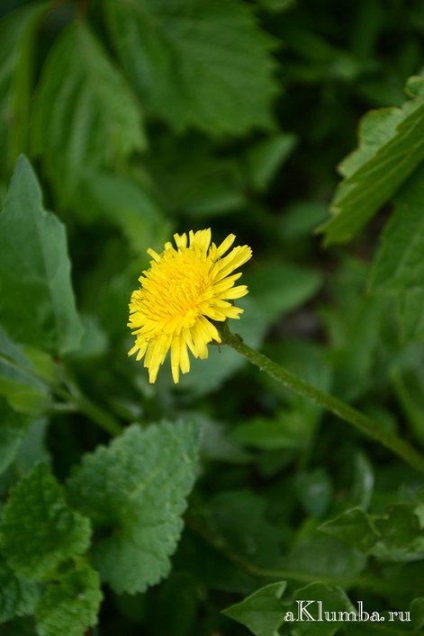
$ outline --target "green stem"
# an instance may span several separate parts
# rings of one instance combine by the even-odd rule
[[[67,402],[68,406],[74,406],[76,410],[84,414],[101,428],[111,435],[116,436],[122,433],[123,428],[115,418],[96,404],[83,394],[79,388],[73,383],[68,383],[69,391],[57,387],[55,391],[58,396],[63,398]]]
[[[240,336],[231,333],[225,324],[220,331],[223,343],[230,346],[244,356],[261,370],[290,390],[312,401],[333,413],[350,424],[369,437],[377,441],[420,472],[424,472],[424,458],[409,444],[395,434],[383,429],[374,421],[339,399],[317,389],[271,360],[266,356],[247,345]]]
[[[75,400],[77,408],[88,417],[112,436],[117,436],[121,434],[123,429],[116,419],[96,404],[92,402],[85,395],[79,394]]]

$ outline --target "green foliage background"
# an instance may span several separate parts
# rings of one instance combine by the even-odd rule
[[[216,242],[235,232],[239,243],[252,245],[254,257],[242,276],[251,293],[239,303],[246,310],[235,329],[247,341],[315,386],[352,404],[424,451],[424,78],[424,4],[419,0],[58,0],[41,2],[3,0],[0,6],[0,377],[0,633],[5,636],[114,635],[182,636],[305,635],[421,633],[424,623],[424,477],[329,413],[286,392],[230,349],[211,347],[208,361],[193,361],[191,372],[175,387],[166,364],[153,387],[142,365],[127,357],[132,341],[127,325],[129,297],[148,261],[147,247],[158,250],[174,233],[211,227]],[[379,624],[284,622],[283,617],[299,599],[321,599],[326,610],[350,611],[360,599],[369,611],[411,611],[411,621]]]

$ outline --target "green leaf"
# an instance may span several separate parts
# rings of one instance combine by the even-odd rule
[[[347,543],[352,544],[362,551],[367,552],[375,545],[379,538],[379,534],[374,525],[369,517],[361,508],[357,507],[346,511],[341,515],[321,525],[320,530],[328,534],[336,537]]]
[[[36,415],[44,411],[50,400],[49,393],[49,389],[43,381],[37,377],[37,373],[32,363],[23,352],[21,348],[16,344],[0,326],[0,395],[4,396],[13,409],[20,413]]]
[[[386,515],[380,518],[375,520],[375,525],[380,535],[380,540],[374,547],[372,551],[373,555],[386,560],[399,560],[422,559],[424,555],[424,532],[421,528],[419,518],[413,507],[406,504],[398,504],[389,509]]]
[[[280,600],[286,587],[286,581],[266,585],[252,594],[239,603],[235,604],[223,611],[224,614],[244,625],[256,636],[275,636],[279,627],[283,621],[283,606]]]
[[[0,561],[0,623],[8,621],[16,617],[32,614],[34,611],[35,604],[38,598],[38,588],[36,583],[23,580],[18,577],[9,567],[5,562]]]
[[[1,282],[0,319],[11,336],[20,342],[30,344],[56,354],[64,354],[78,347],[82,333],[70,280],[70,264],[67,252],[65,229],[62,223],[52,214],[43,209],[40,189],[34,172],[26,159],[22,156],[18,161],[3,210],[0,214],[0,278]]]
[[[296,144],[296,137],[291,134],[281,133],[265,139],[255,145],[249,147],[245,157],[247,176],[250,182],[251,186],[255,191],[262,192],[268,187],[275,176],[282,163],[289,157]]]
[[[295,484],[298,497],[306,512],[313,517],[320,518],[325,515],[331,503],[333,496],[333,484],[329,476],[328,472],[321,468],[317,468],[309,472],[303,471],[299,471],[295,478]]]
[[[351,240],[383,205],[391,198],[424,158],[424,145],[416,142],[424,133],[424,101],[419,97],[405,103],[402,108],[389,108],[369,112],[362,120],[359,135],[360,139],[358,149],[346,158],[339,168],[344,179],[338,187],[331,206],[333,217],[319,229],[325,234],[325,243],[344,242]]]
[[[181,516],[186,506],[186,498],[194,483],[199,442],[199,430],[195,424],[180,422],[155,425],[143,430],[135,425],[127,429],[122,436],[112,442],[108,448],[101,447],[83,459],[82,465],[70,479],[69,488],[75,506],[92,519],[95,528],[102,531],[103,538],[93,547],[93,559],[101,574],[103,580],[107,582],[119,593],[126,592],[133,593],[143,591],[166,576],[170,569],[170,557],[175,550],[183,527]]]
[[[49,576],[60,563],[86,550],[90,540],[90,525],[87,519],[72,511],[67,504],[62,489],[45,464],[39,464],[15,486],[4,508],[0,524],[0,545],[8,563],[16,573],[26,578],[38,580]]]
[[[193,126],[214,135],[243,134],[253,127],[269,128],[272,124],[270,109],[277,87],[272,78],[273,63],[268,54],[274,41],[256,26],[251,8],[238,0],[212,0],[206,3],[201,0],[173,0],[138,0],[124,4],[110,0],[106,2],[108,26],[121,61],[151,113],[160,117],[179,132]]]
[[[131,154],[144,149],[145,144],[140,106],[120,72],[112,65],[99,42],[81,20],[70,26],[61,34],[51,50],[43,71],[34,107],[33,132],[34,153],[42,156],[48,173],[52,179],[60,199],[66,205],[79,199],[78,189],[88,170],[122,165]]]
[[[95,222],[104,219],[116,226],[120,227],[129,244],[137,255],[144,255],[148,248],[157,243],[168,239],[170,232],[169,224],[154,196],[142,182],[115,173],[103,171],[94,171],[87,174],[82,185],[82,194],[85,204],[84,208],[81,212],[85,219]]]
[[[366,294],[366,279],[369,272],[368,267],[356,260],[346,260],[331,284],[331,294],[337,304],[323,309],[321,313],[326,323],[332,343],[331,358],[334,368],[334,381],[333,390],[336,395],[346,401],[357,400],[363,393],[368,394],[371,381],[375,381],[375,359],[381,337],[384,314],[387,310],[387,303],[384,299],[370,296]]]
[[[12,170],[18,155],[26,150],[28,142],[29,114],[30,108],[32,72],[34,57],[34,36],[39,19],[46,9],[47,3],[34,3],[19,8],[0,20],[0,147],[6,152],[7,162],[7,167]]]
[[[414,599],[411,604],[410,608],[412,621],[413,621],[413,625],[415,629],[422,629],[424,626],[424,598],[420,597]]]
[[[301,449],[306,447],[310,441],[311,435],[314,429],[314,418],[308,417],[308,412],[295,410],[291,411],[285,410],[280,410],[274,418],[255,417],[233,429],[230,435],[231,439],[241,444],[265,450],[290,449]]]
[[[269,263],[258,264],[246,276],[250,294],[254,297],[268,316],[268,325],[277,319],[300,306],[313,297],[321,287],[323,279],[319,271],[298,267],[287,263],[267,262]]]
[[[210,217],[224,214],[227,212],[240,210],[248,204],[245,192],[245,182],[242,169],[233,157],[224,156],[205,138],[195,135],[173,138],[165,135],[155,141],[156,151],[148,160],[148,166],[155,180],[160,187],[158,193],[166,210],[173,215],[183,212],[196,219],[206,218],[210,224]]]
[[[185,572],[176,572],[171,574],[161,586],[156,603],[148,605],[149,631],[149,636],[187,636],[195,630],[198,625],[198,607],[201,601],[198,591],[198,582],[190,575]]]
[[[296,624],[296,636],[332,636],[338,632],[338,630],[346,624],[342,621],[328,621],[322,618],[320,612],[337,612],[337,616],[339,612],[356,613],[355,609],[350,600],[342,589],[338,587],[334,587],[321,583],[313,583],[295,591],[294,597],[296,604],[292,609],[289,608],[297,618],[300,611],[300,617]],[[302,607],[314,618],[310,619],[304,611],[302,614]]]
[[[371,279],[371,288],[374,293],[383,293],[394,297],[400,310],[399,315],[403,335],[408,338],[420,337],[424,336],[424,268],[422,256],[424,248],[424,221],[422,211],[424,204],[424,167],[420,167],[401,189],[395,199],[395,210],[384,230],[380,247],[375,258]]]
[[[35,614],[38,636],[55,636],[65,633],[69,636],[84,636],[87,632],[88,628],[94,626],[97,622],[97,616],[102,597],[99,576],[91,567],[84,565],[66,574],[57,582],[49,584],[37,604]]]
[[[0,475],[7,468],[15,458],[16,455],[27,428],[28,420],[12,409],[4,398],[0,397]]]
[[[262,567],[275,567],[281,560],[282,535],[280,529],[271,522],[266,516],[267,502],[264,497],[246,490],[228,490],[217,494],[208,502],[207,519],[212,533],[219,538],[220,543],[227,546],[231,551]]]
[[[363,570],[366,562],[365,556],[352,546],[350,546],[336,538],[324,535],[318,531],[308,536],[300,536],[285,560],[284,567],[290,570],[311,575],[318,579],[322,577],[346,578],[350,579]]]

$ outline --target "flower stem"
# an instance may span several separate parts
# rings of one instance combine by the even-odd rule
[[[117,436],[121,434],[123,429],[119,422],[110,414],[83,394],[79,387],[75,383],[67,380],[68,389],[64,389],[57,387],[54,392],[65,401],[64,404],[67,408],[78,411],[88,417],[94,423],[112,436]]]
[[[222,342],[230,346],[244,356],[261,370],[290,390],[312,401],[331,412],[352,425],[367,436],[377,441],[420,472],[424,472],[424,457],[417,453],[413,447],[395,434],[382,428],[379,424],[341,400],[314,387],[273,361],[263,354],[253,349],[245,343],[239,335],[231,333],[225,324],[220,331]]]

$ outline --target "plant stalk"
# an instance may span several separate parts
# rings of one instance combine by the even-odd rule
[[[244,356],[253,364],[290,390],[310,400],[341,418],[369,437],[377,441],[418,471],[424,473],[424,457],[415,450],[412,446],[395,434],[382,428],[376,422],[341,400],[314,387],[273,361],[263,354],[253,349],[243,341],[240,336],[229,331],[228,327],[225,323],[219,331],[223,342]]]

